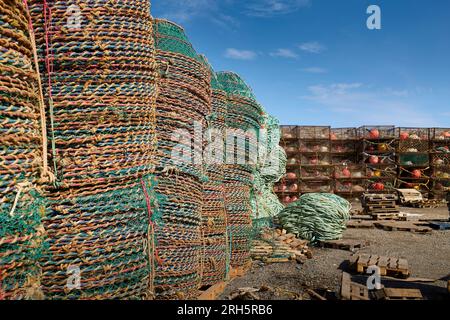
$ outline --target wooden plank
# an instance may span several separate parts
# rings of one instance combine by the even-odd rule
[[[378,266],[380,269],[380,273],[382,276],[386,276],[387,274],[387,268],[389,261],[389,257],[381,256],[380,255],[378,262]]]
[[[369,300],[369,296],[368,289],[366,286],[360,285],[361,284],[351,282],[350,286],[351,296],[351,300]]]
[[[341,288],[341,298],[345,300],[350,300],[351,298],[350,285],[351,281],[350,274],[344,272],[342,273]]]
[[[198,300],[203,300],[208,301],[215,300],[222,294],[226,287],[226,283],[225,282],[221,282],[219,283],[214,285],[209,288],[205,291],[203,291],[197,299]]]
[[[421,291],[417,289],[413,289],[393,288],[384,288],[384,290],[385,294],[388,299],[401,299],[405,298],[406,299],[423,299],[423,297]]]
[[[347,224],[347,228],[365,228],[369,229],[374,228],[374,225],[372,221],[364,221],[360,220],[362,221],[349,221]]]
[[[307,291],[307,293],[316,298],[322,301],[325,301],[328,300],[314,291],[315,290],[310,289],[305,290]]]
[[[395,270],[397,269],[398,261],[398,259],[396,258],[391,258],[393,257],[389,258],[388,269]]]
[[[399,259],[398,262],[398,269],[404,271],[402,270],[408,271],[409,269],[408,261],[405,259]]]
[[[371,266],[376,266],[378,262],[379,258],[379,256],[377,255],[372,255],[370,258],[369,262],[368,263],[369,268]]]

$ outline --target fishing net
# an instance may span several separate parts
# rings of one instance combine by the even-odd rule
[[[45,99],[50,163],[57,182],[48,189],[50,209],[43,222],[49,237],[49,252],[42,260],[43,276],[42,283],[45,294],[53,299],[132,299],[149,298],[152,291],[152,246],[153,227],[150,222],[151,210],[149,190],[151,184],[149,180],[155,166],[156,133],[155,105],[157,72],[149,0],[120,1],[93,0],[86,3],[77,1],[31,0],[29,4],[36,40]],[[69,288],[67,284],[76,274],[77,269],[80,274],[80,284]]]
[[[263,116],[264,122],[263,126],[265,134],[261,137],[259,146],[260,150],[260,159],[258,169],[254,176],[254,181],[252,191],[252,204],[253,236],[259,235],[262,228],[273,227],[273,220],[284,208],[277,195],[273,192],[274,184],[280,180],[286,173],[286,152],[279,146],[281,135],[278,119],[266,113]]]
[[[313,193],[301,196],[299,200],[288,205],[279,215],[279,220],[283,228],[292,233],[296,234],[299,238],[311,241],[311,242],[333,240],[340,239],[346,228],[346,223],[350,218],[351,204],[346,200],[336,195],[330,194]]]
[[[41,289],[41,283],[42,271],[38,262],[46,252],[47,246],[45,242],[45,232],[41,219],[45,215],[47,206],[44,198],[33,189],[23,188],[17,198],[17,205],[10,204],[3,206],[0,216],[0,300],[39,299],[45,298]]]
[[[181,26],[177,25],[173,22],[162,19],[158,19],[154,29],[155,35],[155,44],[157,48],[163,51],[175,53],[191,58],[191,59],[200,60],[198,55],[189,40],[184,30]]]
[[[156,72],[154,43],[151,36],[152,30],[149,1],[139,0],[124,2],[112,2],[105,0],[93,0],[86,4],[77,1],[31,0],[30,5],[43,79],[47,110],[52,163],[59,187],[78,187],[125,179],[138,178],[150,173],[154,167],[153,157],[156,146],[155,126]]]
[[[202,237],[201,233],[202,221],[203,185],[207,178],[203,166],[195,160],[201,159],[204,146],[203,131],[206,125],[207,115],[211,114],[211,99],[210,70],[192,48],[182,28],[171,22],[164,20],[154,20],[154,35],[160,72],[159,87],[159,95],[157,99],[157,130],[158,134],[157,171],[158,184],[155,192],[162,198],[158,206],[158,210],[161,220],[157,227],[157,250],[161,261],[157,266],[155,280],[155,291],[158,299],[189,299],[196,295],[201,284],[202,264]]]
[[[224,164],[225,158],[223,150],[225,142],[226,98],[226,95],[217,79],[215,72],[204,57],[202,58],[211,71],[212,105],[211,113],[208,117],[208,126],[205,137],[207,144],[204,155],[204,168],[208,179],[203,185],[202,230],[202,271],[202,286],[208,286],[213,285],[225,279],[229,264],[228,260],[227,229],[227,220],[225,208],[224,170]]]
[[[230,262],[233,267],[245,266],[249,260],[249,251],[251,247],[252,221],[252,204],[256,202],[254,191],[254,176],[257,172],[259,162],[258,151],[258,139],[260,135],[259,130],[264,122],[262,107],[258,104],[250,87],[236,74],[229,72],[221,72],[216,74],[218,81],[227,95],[227,108],[226,125],[227,129],[226,142],[226,149],[225,188],[225,193],[228,228],[228,237],[231,249],[231,255]]]
[[[27,9],[22,0],[0,0],[0,85],[1,89],[0,100],[0,290],[0,299],[40,299],[44,297],[40,288],[41,272],[38,262],[45,250],[45,233],[41,219],[45,215],[46,205],[45,200],[37,191],[43,172],[43,159],[40,107],[39,83],[33,51],[32,37],[29,26],[30,17]]]
[[[202,185],[197,178],[180,172],[176,173],[158,174],[158,181],[155,191],[160,198],[155,209],[160,219],[156,224],[155,232],[156,236],[156,246],[158,255],[155,278],[155,292],[158,299],[189,299],[195,296],[200,285],[202,240],[200,228],[201,224],[202,194]]]
[[[148,176],[134,182],[118,185],[108,185],[73,189],[55,192],[49,197],[50,209],[45,221],[50,251],[42,260],[43,274],[43,290],[50,299],[87,299],[92,300],[103,299],[146,299],[151,298],[154,267],[154,237],[153,222],[157,220],[157,213],[151,209],[155,207],[154,184],[152,177]]]

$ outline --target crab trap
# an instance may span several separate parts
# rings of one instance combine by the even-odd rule
[[[370,192],[371,193],[376,193],[390,191],[394,191],[395,187],[395,179],[383,178],[376,178],[372,177],[367,179],[364,184],[365,186],[366,191]]]
[[[398,143],[398,153],[427,153],[429,150],[430,133],[430,129],[426,128],[397,128],[399,142]]]
[[[364,165],[356,164],[358,165],[352,164],[354,165],[335,165],[334,168],[334,178],[337,179],[362,179],[367,177],[367,167]]]
[[[347,140],[359,140],[358,132],[358,128],[332,128],[331,131],[330,138],[332,141]]]
[[[390,179],[394,180],[397,176],[397,166],[395,165],[382,166],[372,165],[366,165],[366,173],[368,178],[370,179],[374,178],[375,179],[381,178],[382,179]]]
[[[329,140],[301,140],[300,142],[298,151],[301,153],[329,153],[331,149],[330,143]]]
[[[446,153],[431,153],[430,155],[431,159],[431,163],[430,164],[435,167],[446,166],[450,166],[450,152]]]
[[[429,198],[430,192],[433,186],[433,185],[432,181],[428,180],[418,181],[416,180],[414,181],[402,179],[397,179],[396,182],[396,187],[399,189],[414,189],[422,193],[423,197],[425,198]]]
[[[431,186],[432,190],[431,190],[434,199],[445,199],[447,194],[450,189],[450,180],[434,180],[431,184]]]
[[[330,140],[331,128],[332,127],[326,126],[299,126],[298,129],[298,136],[300,140]]]
[[[431,178],[436,181],[450,181],[450,166],[439,166],[437,167],[433,167],[431,171]]]
[[[360,142],[355,140],[333,140],[335,141],[331,141],[331,152],[334,154],[356,154],[359,149]]]
[[[376,154],[362,153],[361,155],[362,159],[362,163],[369,165],[376,166],[385,166],[394,165],[396,164],[396,160],[395,153],[380,153]]]
[[[327,180],[332,178],[333,174],[333,167],[329,166],[302,166],[300,170],[300,178],[304,180],[305,179]]]
[[[430,130],[430,139],[434,141],[445,141],[450,142],[450,128],[433,128],[431,129]]]
[[[281,135],[282,141],[295,140],[299,139],[298,138],[298,126],[280,126],[281,131]]]
[[[429,154],[427,153],[422,153],[418,154],[414,153],[408,153],[406,154],[399,154],[398,157],[398,165],[406,167],[424,166],[428,166],[429,164]]]
[[[358,135],[360,139],[374,140],[395,139],[396,137],[396,133],[395,126],[366,126],[368,125],[358,128]]]
[[[335,165],[353,165],[358,163],[358,155],[356,154],[332,154],[331,156],[332,164]]]
[[[333,181],[331,180],[322,180],[314,181],[304,180],[300,182],[300,189],[301,193],[332,193],[334,188],[333,187]]]
[[[429,180],[431,177],[430,168],[425,168],[421,167],[415,168],[406,167],[408,168],[403,167],[399,167],[398,176],[399,179],[407,181],[418,181]]]
[[[283,147],[283,148],[288,156],[295,155],[299,153],[299,146],[298,142],[294,141],[285,141]]]
[[[396,149],[396,140],[394,139],[389,139],[391,140],[376,141],[364,140],[361,145],[362,149],[361,150],[366,153],[373,154],[378,154],[395,153]]]
[[[356,194],[360,194],[366,191],[364,180],[360,179],[338,179],[335,181],[335,185],[334,189],[335,193],[340,194],[349,194],[347,195]]]
[[[322,153],[318,153],[314,154],[301,154],[300,160],[300,164],[303,166],[326,166],[331,165],[331,158],[330,154]]]

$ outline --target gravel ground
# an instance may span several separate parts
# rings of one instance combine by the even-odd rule
[[[220,298],[227,299],[232,292],[239,288],[249,287],[258,288],[264,287],[265,292],[257,293],[262,299],[312,299],[306,290],[312,289],[330,299],[336,299],[336,293],[339,292],[342,270],[349,271],[345,261],[349,259],[352,253],[348,251],[329,249],[312,248],[314,257],[302,265],[294,262],[288,263],[265,265],[259,261],[255,261],[251,270],[243,277],[235,279],[229,284]],[[356,239],[369,241],[369,246],[359,252],[365,253],[404,258],[408,260],[413,277],[439,280],[434,283],[423,284],[383,281],[389,287],[414,286],[421,289],[425,297],[429,299],[438,299],[445,296],[446,288],[450,275],[450,231],[434,231],[430,234],[426,235],[404,232],[392,232],[375,229],[348,229],[344,234],[344,239]],[[406,212],[423,214],[425,218],[431,214],[439,218],[444,218],[449,215],[446,210],[439,212],[435,210],[412,210],[408,208]],[[353,280],[359,282],[365,281],[365,278],[356,276]]]

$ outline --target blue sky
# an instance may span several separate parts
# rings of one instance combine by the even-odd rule
[[[337,127],[383,124],[402,126],[433,126],[450,127],[450,1],[444,0],[200,0],[152,0],[152,14],[156,17],[163,17],[176,22],[183,26],[197,51],[206,55],[216,70],[228,70],[238,72],[253,89],[260,103],[284,124],[313,125],[330,125]],[[366,25],[368,5],[380,5],[382,22],[382,30],[369,30]]]

